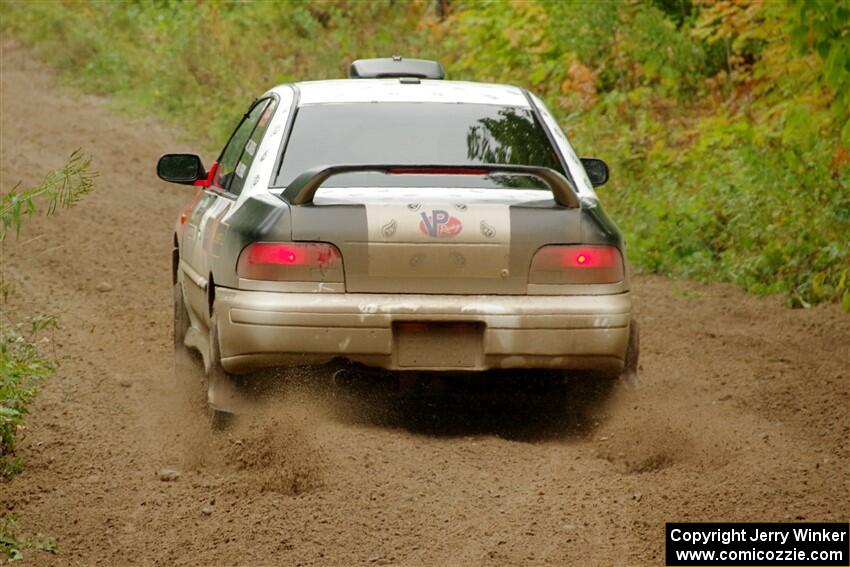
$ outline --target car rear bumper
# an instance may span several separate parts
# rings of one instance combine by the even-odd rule
[[[314,293],[284,293],[216,288],[216,301],[223,368],[237,374],[265,367],[292,364],[321,364],[339,357],[389,370],[446,370],[477,371],[498,368],[552,368],[621,371],[627,347],[631,314],[630,292],[608,295],[555,296],[496,296]]]

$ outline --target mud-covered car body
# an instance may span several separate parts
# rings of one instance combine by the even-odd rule
[[[586,170],[551,114],[536,96],[514,86],[396,77],[308,82],[277,86],[255,100],[212,169],[176,178],[165,155],[158,171],[164,179],[200,185],[195,196],[182,212],[175,228],[173,265],[176,298],[188,314],[185,328],[176,329],[178,343],[199,349],[208,367],[219,365],[225,373],[242,373],[269,366],[322,363],[340,358],[390,370],[477,371],[496,368],[592,369],[615,373],[623,371],[630,339],[632,303],[621,235],[600,205]]]

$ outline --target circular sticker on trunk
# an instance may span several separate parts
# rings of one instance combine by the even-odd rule
[[[432,210],[430,214],[425,212],[420,213],[421,219],[419,223],[419,228],[422,233],[434,238],[449,238],[457,236],[462,230],[463,226],[461,221],[457,217],[451,216],[446,210]]]

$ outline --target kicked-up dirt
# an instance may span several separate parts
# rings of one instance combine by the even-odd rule
[[[131,120],[112,111],[107,100],[69,94],[26,50],[9,41],[2,43],[1,190],[36,182],[79,147],[93,156],[99,187],[76,208],[50,219],[34,218],[21,235],[2,244],[2,271],[17,290],[10,318],[34,312],[60,314],[61,326],[44,346],[61,363],[58,372],[45,383],[19,443],[26,469],[11,481],[0,481],[0,515],[16,515],[21,535],[45,534],[58,540],[58,555],[26,549],[25,565],[661,565],[666,521],[846,521],[850,515],[850,318],[832,304],[805,310],[787,310],[778,297],[753,297],[727,285],[701,285],[655,277],[636,277],[635,286],[642,331],[641,379],[637,387],[604,392],[578,387],[563,417],[535,409],[521,397],[498,404],[440,398],[409,407],[388,397],[309,386],[328,381],[320,372],[294,372],[290,388],[224,433],[212,433],[194,401],[196,390],[176,387],[172,371],[170,255],[172,223],[192,189],[160,183],[153,170],[160,153],[190,148],[152,120]]]

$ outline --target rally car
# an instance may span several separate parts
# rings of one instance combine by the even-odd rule
[[[398,58],[355,61],[350,78],[279,85],[252,102],[215,163],[207,170],[195,154],[165,154],[156,168],[162,180],[199,187],[179,216],[173,236],[174,334],[177,354],[197,349],[206,367],[209,405],[220,411],[232,411],[234,375],[287,365],[317,365],[339,361],[387,370],[449,373],[509,369],[590,370],[610,376],[635,374],[639,343],[622,235],[603,211],[593,187],[607,182],[609,168],[599,159],[579,158],[543,101],[517,86],[443,80],[443,68],[436,62]]]

